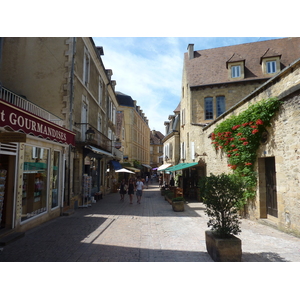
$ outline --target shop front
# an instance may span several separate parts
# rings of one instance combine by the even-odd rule
[[[170,177],[173,178],[176,186],[182,188],[184,197],[190,201],[200,201],[200,192],[198,186],[198,182],[201,177],[206,176],[206,163],[202,160],[200,158],[198,162],[188,163],[181,163],[163,170],[164,173],[171,173]]]
[[[54,123],[39,117],[27,111],[0,99],[0,204],[1,224],[0,235],[13,229],[16,231],[24,231],[44,222],[59,216],[63,206],[65,179],[65,163],[69,145],[75,145],[74,133]]]

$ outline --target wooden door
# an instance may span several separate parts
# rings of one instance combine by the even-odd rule
[[[278,217],[277,200],[276,179],[275,158],[273,157],[268,157],[270,158],[265,158],[265,162],[266,180],[266,193],[267,213],[275,217]]]

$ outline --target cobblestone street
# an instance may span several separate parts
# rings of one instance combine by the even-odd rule
[[[63,216],[39,226],[27,232],[23,238],[5,246],[0,254],[0,261],[5,262],[213,262],[206,250],[204,233],[207,228],[207,217],[204,213],[204,207],[202,203],[194,202],[186,204],[184,212],[174,212],[170,204],[163,199],[157,186],[153,185],[144,190],[141,204],[137,204],[134,198],[134,204],[130,205],[127,194],[124,203],[120,201],[119,193],[109,194],[90,207],[77,209],[73,215]],[[242,262],[300,262],[300,239],[264,225],[248,220],[242,219],[242,232],[239,236],[242,240]]]

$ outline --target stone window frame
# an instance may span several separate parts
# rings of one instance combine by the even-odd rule
[[[280,72],[280,56],[273,56],[275,57],[262,58],[262,70],[263,74],[268,75],[274,76],[276,74]],[[271,62],[275,62],[276,64],[276,68],[275,72],[268,72],[268,63]]]
[[[245,78],[245,74],[244,70],[245,66],[244,65],[244,61],[240,61],[238,62],[228,62],[228,76],[230,80],[240,80]],[[237,76],[233,77],[233,69],[237,67],[239,67],[240,74]]]

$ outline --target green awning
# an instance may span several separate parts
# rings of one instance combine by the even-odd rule
[[[165,171],[173,172],[188,168],[198,165],[198,162],[194,162],[196,163],[181,163],[177,165],[170,167],[162,171],[166,172]]]

